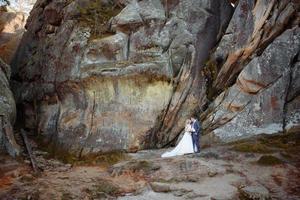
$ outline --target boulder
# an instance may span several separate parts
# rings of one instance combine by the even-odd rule
[[[286,100],[285,113],[285,117],[284,126],[286,131],[289,132],[298,132],[300,129],[300,77],[300,54],[298,54],[298,57],[293,60],[292,67],[292,72],[290,76],[290,82],[287,99]]]
[[[263,186],[261,185],[257,185],[253,186],[247,186],[240,189],[240,197],[241,199],[254,200],[267,200],[271,199],[271,197],[268,190]]]
[[[10,68],[7,64],[5,64],[0,58],[0,150],[4,150],[10,154],[10,155],[15,157],[15,156],[19,155],[20,151],[20,147],[19,146],[16,142],[14,136],[13,128],[12,126],[14,123],[16,116],[16,108],[14,98],[9,86]]]
[[[0,11],[0,58],[5,62],[9,64],[15,52],[22,37],[23,33],[25,30],[24,28],[26,20],[26,16],[25,14],[21,12],[9,11]]]
[[[299,53],[300,49],[300,28],[294,28],[287,30],[273,41],[264,51],[261,55],[254,58],[246,65],[237,78],[235,84],[222,93],[215,101],[208,110],[212,111],[208,115],[203,125],[206,130],[211,131],[223,141],[228,141],[263,133],[270,134],[284,131],[286,122],[284,122],[288,113],[288,128],[290,128],[292,121],[298,124],[297,117],[299,113],[299,104],[294,101],[288,102],[288,95],[292,92],[291,88],[296,86],[296,81],[293,62]]]
[[[25,30],[24,27],[28,16],[36,0],[10,0],[8,1],[0,1],[0,53],[0,57],[5,63],[10,64],[15,53],[17,49],[22,37]],[[9,2],[9,5],[6,3]]]
[[[211,57],[216,62],[219,67],[217,76],[213,84],[214,90],[220,90],[233,84],[235,80],[235,78],[246,65],[245,64],[256,54],[260,54],[270,43],[273,40],[283,32],[285,31],[288,25],[295,21],[295,24],[299,23],[299,19],[297,16],[297,10],[299,6],[296,2],[290,1],[274,1],[262,0],[258,1],[246,0],[241,0],[238,4],[230,23],[220,43]]]
[[[166,193],[171,192],[171,189],[169,185],[165,183],[156,182],[152,182],[150,183],[151,189],[155,192],[162,193]]]
[[[27,30],[12,63],[13,69],[13,89],[18,103],[24,116],[26,128],[38,131],[47,141],[56,144],[70,152],[82,155],[90,153],[124,149],[131,150],[163,146],[174,140],[182,130],[185,119],[191,116],[205,101],[205,80],[200,72],[203,64],[209,56],[209,52],[220,38],[230,20],[233,9],[226,0],[216,1],[181,0],[177,1],[149,0],[138,1],[134,0],[120,5],[102,1],[95,5],[92,0],[78,1],[54,1],[38,0],[26,24]]]
[[[201,140],[204,146],[216,142],[223,142],[236,140],[262,133],[271,134],[281,132],[298,130],[299,124],[299,105],[298,101],[299,89],[299,21],[299,15],[296,13],[300,5],[293,1],[256,1],[242,0],[237,3],[235,11],[225,33],[208,60],[203,71],[206,77],[207,83],[206,95],[209,101],[201,114],[205,136]]]

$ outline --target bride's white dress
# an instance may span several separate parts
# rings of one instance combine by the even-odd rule
[[[171,157],[179,155],[189,154],[190,153],[194,153],[193,146],[192,138],[191,134],[189,130],[191,129],[190,125],[189,125],[185,127],[185,132],[182,138],[175,148],[171,151],[163,153],[161,157]]]

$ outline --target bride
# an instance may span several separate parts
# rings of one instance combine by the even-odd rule
[[[170,152],[166,152],[160,157],[170,157],[174,156],[187,154],[192,153],[194,153],[192,138],[191,133],[193,129],[191,124],[191,120],[187,120],[186,123],[185,128],[185,132],[182,138],[175,148],[171,151]]]

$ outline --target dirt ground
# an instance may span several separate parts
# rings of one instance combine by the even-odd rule
[[[13,199],[59,199],[63,200],[70,199],[82,199],[86,200],[95,199],[157,199],[162,200],[175,199],[283,199],[292,200],[300,199],[300,170],[299,137],[286,138],[268,137],[213,147],[203,149],[200,154],[192,154],[170,158],[160,158],[161,154],[168,149],[142,151],[135,153],[129,153],[115,164],[109,165],[99,162],[93,163],[67,164],[55,159],[45,158],[46,152],[35,150],[38,164],[43,171],[34,174],[26,157],[15,160],[4,154],[0,155],[0,199],[8,200]]]

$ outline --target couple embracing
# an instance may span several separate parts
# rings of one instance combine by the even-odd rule
[[[160,157],[170,157],[174,156],[200,152],[199,138],[200,136],[200,129],[201,127],[199,121],[194,116],[190,118],[192,119],[188,119],[186,122],[185,128],[185,132],[182,138],[175,148],[171,151],[170,152],[166,152]]]

